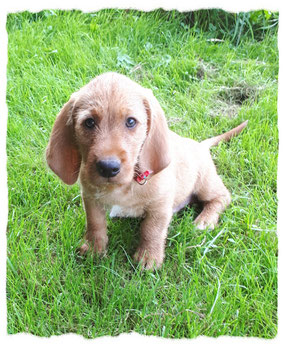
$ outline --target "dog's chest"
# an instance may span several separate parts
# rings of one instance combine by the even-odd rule
[[[105,208],[110,210],[110,217],[140,217],[144,215],[144,208],[145,206],[144,201],[141,197],[138,189],[131,185],[131,186],[126,188],[124,187],[120,188],[116,188],[110,191],[108,190],[104,190],[98,191],[95,195],[96,198]],[[135,183],[136,187],[138,185]]]

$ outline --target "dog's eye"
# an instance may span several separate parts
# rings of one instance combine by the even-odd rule
[[[130,118],[127,118],[126,123],[126,127],[132,129],[130,128],[134,128],[136,124],[136,119],[132,117],[128,117]]]
[[[91,129],[95,127],[95,122],[93,118],[89,118],[85,120],[84,124],[87,128]]]

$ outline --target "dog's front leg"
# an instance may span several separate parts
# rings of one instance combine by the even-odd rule
[[[151,269],[154,267],[159,268],[162,264],[164,257],[165,244],[167,235],[168,226],[171,220],[172,212],[168,210],[158,212],[147,212],[145,217],[141,224],[141,231],[140,242],[138,247],[135,253],[134,258],[137,262],[141,262],[143,266],[147,269]]]
[[[108,239],[107,235],[106,218],[105,210],[100,206],[96,202],[93,198],[88,198],[83,196],[84,206],[86,214],[87,224],[87,228],[85,238],[85,243],[81,246],[80,251],[81,254],[85,254],[89,249],[99,254],[103,254],[106,250]]]

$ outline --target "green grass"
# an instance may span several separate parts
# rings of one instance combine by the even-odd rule
[[[236,40],[224,37],[222,42],[210,41],[213,32],[205,32],[187,24],[185,14],[160,12],[143,13],[134,11],[105,10],[86,15],[80,12],[46,11],[37,14],[21,13],[8,15],[9,51],[7,97],[9,111],[7,145],[8,163],[9,215],[7,238],[7,289],[8,333],[28,332],[40,336],[49,336],[72,332],[91,338],[133,331],[143,334],[175,338],[192,338],[199,335],[214,336],[226,335],[274,338],[277,332],[277,200],[276,191],[278,144],[277,115],[277,89],[278,67],[277,33],[268,30],[259,41],[251,37],[250,32],[242,37],[236,46]],[[84,234],[85,220],[78,185],[68,187],[46,168],[44,152],[55,117],[72,92],[78,89],[95,76],[106,71],[117,71],[152,89],[165,110],[170,128],[181,135],[201,140],[228,130],[248,118],[249,124],[245,131],[230,142],[212,149],[212,155],[222,178],[232,194],[233,202],[221,217],[220,224],[215,230],[202,232],[195,229],[192,222],[196,214],[195,208],[189,208],[174,217],[169,229],[165,262],[159,271],[143,271],[133,263],[132,255],[138,242],[139,221],[134,219],[107,221],[110,240],[107,257],[79,257],[76,251]]]

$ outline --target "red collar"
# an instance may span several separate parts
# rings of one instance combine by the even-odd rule
[[[134,178],[137,183],[141,185],[142,185],[146,184],[147,180],[147,178],[150,174],[150,171],[146,171],[138,175]]]

